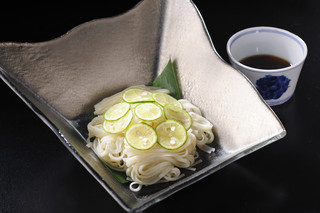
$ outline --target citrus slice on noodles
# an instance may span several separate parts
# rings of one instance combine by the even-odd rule
[[[156,132],[158,136],[158,142],[163,148],[171,150],[177,149],[185,144],[185,143],[187,139],[187,132],[183,125],[177,121],[173,120],[166,120],[158,125],[156,128]]]
[[[125,102],[121,102],[114,105],[109,108],[104,115],[105,120],[109,121],[113,121],[117,120],[121,118],[125,115],[126,115],[130,108],[130,104],[129,104]]]
[[[183,108],[177,107],[173,105],[166,105],[164,109],[164,112],[166,119],[171,120],[176,120],[180,122],[185,128],[187,130],[191,127],[192,123],[192,119],[189,113],[185,110]]]
[[[157,119],[161,117],[162,115],[162,111],[160,107],[153,103],[144,103],[137,105],[135,108],[135,115],[139,118],[146,121],[152,121]]]
[[[119,119],[115,121],[112,121],[104,120],[103,125],[103,129],[108,133],[119,133],[123,131],[128,127],[132,120],[133,116],[133,114],[131,110],[129,110],[124,116]]]
[[[128,144],[134,148],[140,150],[147,150],[151,148],[152,148],[157,141],[157,136],[156,132],[153,128],[153,127],[147,124],[143,123],[138,123],[134,125],[133,125],[126,131],[125,138]]]
[[[182,107],[181,103],[171,96],[165,93],[156,92],[152,94],[152,98],[159,104],[163,107],[167,105],[174,105],[174,106],[182,108]]]
[[[130,103],[148,102],[149,102],[153,101],[152,94],[151,92],[144,89],[138,88],[129,88],[131,89],[127,89],[123,94],[122,97],[125,102]]]

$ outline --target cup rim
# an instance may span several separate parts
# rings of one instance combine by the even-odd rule
[[[253,72],[268,73],[273,73],[282,72],[293,69],[299,66],[304,63],[305,60],[308,52],[308,49],[306,43],[298,36],[286,30],[275,27],[263,26],[258,26],[256,27],[252,27],[244,29],[232,35],[229,39],[227,43],[227,52],[229,56],[230,59],[240,67],[246,68],[245,69]],[[288,67],[277,69],[263,69],[251,67],[243,64],[234,58],[231,52],[231,47],[234,42],[239,38],[248,34],[255,33],[257,32],[272,32],[281,34],[286,36],[289,37],[297,42],[302,47],[303,51],[303,57],[296,63]]]

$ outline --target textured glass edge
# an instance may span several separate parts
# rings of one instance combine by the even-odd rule
[[[118,197],[116,192],[113,191],[103,179],[83,158],[76,150],[70,142],[64,135],[61,131],[45,114],[41,112],[41,110],[37,107],[17,88],[13,82],[8,79],[11,77],[7,77],[5,70],[0,66],[0,77],[5,84],[23,101],[42,122],[46,124],[62,143],[67,149],[81,164],[99,183],[113,198],[122,208],[128,212],[130,212],[132,209],[125,204],[120,197]],[[57,116],[63,120],[64,124],[68,124],[81,139],[82,135],[72,127],[68,121],[59,115]],[[33,95],[34,95],[28,88],[24,88]],[[43,101],[37,98],[37,100],[43,103]]]

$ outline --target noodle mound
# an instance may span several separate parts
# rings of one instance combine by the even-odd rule
[[[187,132],[187,140],[185,144],[179,148],[174,150],[166,150],[157,143],[150,150],[138,150],[130,146],[125,139],[125,132],[114,134],[108,133],[103,129],[104,113],[113,105],[122,101],[123,91],[105,99],[95,105],[94,115],[98,115],[88,124],[88,129],[89,135],[88,139],[89,147],[91,147],[100,159],[110,167],[116,170],[125,172],[131,182],[130,189],[133,191],[139,191],[143,185],[149,185],[161,182],[170,181],[174,181],[183,176],[179,168],[189,168],[193,166],[198,155],[196,147],[209,153],[215,150],[207,145],[213,141],[214,137],[212,130],[212,124],[202,116],[199,109],[188,101],[184,99],[178,100],[186,111],[189,113],[192,119],[192,126]],[[154,92],[170,93],[168,90],[151,87],[139,87]],[[153,122],[145,122],[154,127],[163,120],[161,119]],[[130,125],[141,122],[135,115]],[[93,139],[93,143],[89,141]]]

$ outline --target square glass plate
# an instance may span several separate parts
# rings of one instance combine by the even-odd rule
[[[59,38],[45,42],[35,43],[0,43],[0,77],[35,113],[51,129],[74,156],[126,211],[141,211],[189,185],[220,169],[243,156],[252,152],[285,136],[286,131],[274,112],[267,106],[254,87],[246,77],[223,61],[216,52],[201,16],[194,4],[189,0],[147,0],[140,3],[134,8],[126,13],[115,17],[90,21],[75,28]],[[102,99],[130,86],[151,83],[161,72],[170,58],[174,61],[184,97],[199,107],[205,116],[214,126],[215,141],[212,145],[217,151],[212,155],[200,153],[201,163],[196,166],[196,171],[184,171],[185,176],[178,181],[145,187],[139,192],[135,193],[129,190],[128,184],[119,183],[103,165],[91,149],[86,147],[87,125],[92,118],[93,106]]]

